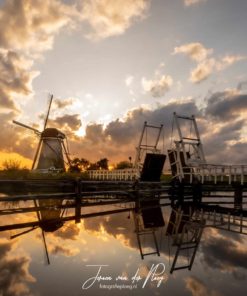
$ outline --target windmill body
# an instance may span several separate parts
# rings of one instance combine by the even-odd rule
[[[64,134],[58,130],[54,128],[46,128],[41,134],[41,143],[39,146],[39,151],[37,151],[37,157],[35,162],[32,167],[36,170],[46,170],[48,169],[53,170],[51,169],[63,171],[65,170],[65,168],[63,153],[63,142],[65,138]]]
[[[65,171],[65,157],[68,163],[70,163],[70,160],[68,156],[68,150],[64,142],[66,138],[65,134],[55,128],[46,128],[49,116],[53,96],[51,96],[48,111],[45,119],[44,128],[42,132],[38,130],[21,123],[17,121],[12,121],[16,124],[28,129],[33,130],[35,134],[39,136],[40,140],[35,154],[32,166],[32,170],[45,173],[50,172],[61,172]]]

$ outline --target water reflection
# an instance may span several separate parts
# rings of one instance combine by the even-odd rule
[[[231,295],[226,287],[233,288],[234,284],[229,278],[242,282],[246,277],[247,258],[246,243],[246,214],[244,210],[233,209],[229,214],[223,207],[215,206],[196,206],[191,203],[184,203],[160,208],[160,200],[140,202],[116,202],[111,204],[92,200],[73,200],[65,199],[44,199],[15,203],[9,202],[1,203],[0,215],[1,219],[0,261],[2,267],[0,283],[3,295],[76,295],[82,295],[81,285],[96,272],[86,265],[107,265],[101,270],[104,275],[111,275],[113,279],[120,275],[131,279],[137,272],[142,278],[138,284],[138,292],[127,289],[106,291],[100,288],[98,282],[91,288],[86,291],[86,295],[94,295],[99,292],[103,294],[107,292],[113,295],[123,295],[138,293],[142,295],[149,295],[153,293],[160,295],[165,292],[179,295],[189,293],[193,295]],[[142,286],[152,267],[161,263],[165,264],[166,270],[162,285],[158,288],[156,282],[150,280],[143,290]],[[44,256],[47,252],[50,258],[51,266],[44,265]],[[237,289],[240,293],[244,292],[245,286],[240,284]],[[215,283],[214,274],[217,273],[219,282]],[[15,280],[11,278],[10,274],[14,276]]]

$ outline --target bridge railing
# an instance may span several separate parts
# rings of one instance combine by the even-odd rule
[[[125,181],[138,179],[139,177],[139,170],[135,169],[121,169],[117,170],[90,170],[88,171],[89,177],[90,179],[95,180],[123,180]]]
[[[215,183],[226,181],[230,184],[233,182],[239,182],[242,184],[247,181],[247,165],[220,165],[206,164],[202,164],[197,166],[186,166],[185,168],[179,169],[177,175],[180,179],[189,178],[189,182],[191,183],[195,177],[203,183],[206,181],[211,181]]]

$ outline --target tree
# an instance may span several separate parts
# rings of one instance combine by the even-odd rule
[[[108,170],[108,159],[106,158],[102,158],[104,159],[100,159],[97,163],[99,169],[103,169]]]
[[[91,163],[87,160],[83,158],[80,159],[80,164],[82,171],[83,171],[87,170],[90,164]]]
[[[88,170],[98,170],[99,168],[97,164],[98,163],[91,163],[89,166]]]
[[[75,158],[71,160],[69,170],[71,172],[79,172],[87,170],[90,164],[91,163],[87,160],[83,158],[79,159],[80,158]]]
[[[101,169],[108,170],[108,160],[107,158],[103,158],[101,159],[95,163],[91,163],[88,169],[91,170],[97,170]]]
[[[128,161],[120,161],[118,164],[117,162],[116,169],[123,169],[132,168],[132,163],[131,163]]]

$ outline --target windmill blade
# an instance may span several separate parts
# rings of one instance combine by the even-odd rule
[[[50,262],[48,250],[46,242],[44,230],[42,229],[41,228],[42,232],[42,237],[45,249],[46,258],[47,260],[47,264],[50,265]],[[37,216],[40,223],[41,221],[41,217],[39,211],[35,212],[37,213]],[[35,199],[33,200],[34,202],[35,207],[38,207],[37,201]]]
[[[14,120],[12,121],[13,123],[25,128],[29,129],[33,131],[37,134],[39,135],[42,133],[40,131],[34,128],[24,124]]]
[[[64,162],[68,165],[71,165],[71,160],[69,156],[68,146],[67,139],[66,137],[67,149],[64,143],[63,141],[62,144],[63,151],[67,160],[67,162]]]
[[[10,236],[10,239],[13,239],[17,237],[28,233],[36,229],[37,229],[37,225],[36,227],[32,227],[32,228],[27,230],[14,235]]]
[[[53,98],[53,93],[50,97],[50,99],[48,109],[44,123],[44,130],[45,130],[48,120],[50,111]]]
[[[33,170],[38,156],[39,150],[40,152],[40,147],[42,142],[41,138],[40,138],[37,148],[34,159],[32,165],[32,170]]]
[[[44,231],[42,229],[42,236],[45,249],[46,258],[47,260],[47,264],[50,265],[50,262],[48,250],[46,242],[45,235]]]

